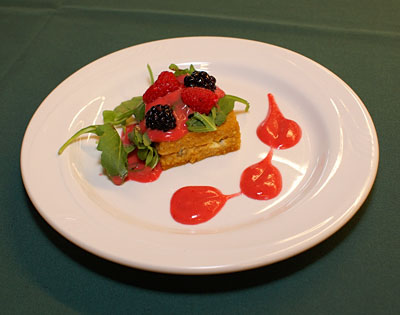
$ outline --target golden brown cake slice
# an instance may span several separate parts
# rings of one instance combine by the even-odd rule
[[[225,154],[234,151],[239,150],[241,141],[240,134],[240,129],[234,111],[233,111],[228,114],[226,121],[215,131],[202,133],[194,132],[190,132],[180,139],[176,141],[158,143],[156,147],[159,155],[160,155],[160,163],[163,170],[189,163],[194,163],[208,157]]]

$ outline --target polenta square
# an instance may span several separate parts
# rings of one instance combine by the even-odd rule
[[[214,131],[198,133],[194,132],[187,133],[184,137],[176,141],[157,143],[156,148],[160,157],[160,163],[163,170],[189,163],[194,163],[196,162],[212,156],[221,155],[241,149],[240,148],[241,140],[239,124],[238,123],[234,111],[231,111],[228,115],[226,121]]]

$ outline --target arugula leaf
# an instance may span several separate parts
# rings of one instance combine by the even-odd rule
[[[101,137],[97,146],[97,150],[102,151],[101,158],[101,163],[110,177],[117,176],[123,179],[125,178],[128,172],[127,167],[127,158],[128,152],[123,145],[120,137],[118,133],[115,129],[111,124],[106,124],[98,126],[98,135]]]
[[[222,125],[226,120],[227,115],[233,110],[235,102],[239,102],[244,104],[246,105],[245,110],[246,111],[250,110],[249,109],[249,103],[245,100],[241,98],[231,95],[225,95],[225,96],[219,99],[218,102],[215,119],[215,124],[218,126]]]
[[[225,111],[221,110],[218,109],[216,112],[214,121],[217,126],[219,126],[223,124],[226,120],[227,116],[229,113],[230,112],[226,113]]]
[[[99,142],[97,146],[97,150],[102,151],[101,158],[101,163],[109,177],[118,176],[123,179],[128,173],[126,166],[127,162],[127,154],[133,150],[131,146],[124,147],[118,133],[110,123],[102,125],[91,125],[80,130],[64,143],[64,145],[59,149],[58,154],[62,154],[66,147],[82,135],[88,133],[93,133],[99,136]]]
[[[145,103],[143,102],[141,102],[137,107],[133,109],[133,114],[135,117],[137,122],[141,122],[145,117]]]
[[[216,127],[213,117],[212,119],[212,114],[211,112],[209,116],[195,112],[193,115],[186,123],[188,130],[194,132],[206,132],[213,131],[217,130],[217,125]]]
[[[246,113],[248,111],[250,106],[249,102],[242,98],[235,96],[226,94],[225,96],[219,99],[218,104],[220,107],[225,108],[225,111],[229,110],[228,113],[232,110],[233,110],[234,104],[235,102],[239,102],[243,104],[245,104],[245,109]]]
[[[174,74],[176,77],[184,74],[189,74],[189,75],[196,71],[193,65],[191,64],[189,68],[190,69],[181,69],[175,64],[171,64],[169,67],[170,70],[174,71]]]
[[[152,70],[149,64],[147,64],[147,68],[149,73],[151,85],[154,84],[154,78]]]
[[[103,118],[104,124],[119,125],[125,125],[127,120],[133,115],[134,115],[137,121],[143,120],[144,116],[145,106],[143,100],[141,96],[138,96],[123,102],[113,110],[103,110]]]
[[[98,130],[99,125],[93,125],[83,128],[77,132],[66,141],[60,148],[58,152],[58,155],[61,155],[68,145],[69,145],[73,142],[79,137],[84,134],[89,133],[95,133],[93,134],[99,135],[99,128]]]

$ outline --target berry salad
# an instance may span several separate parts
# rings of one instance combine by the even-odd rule
[[[101,163],[105,172],[114,183],[119,185],[130,179],[141,182],[150,182],[155,180],[161,175],[160,156],[157,150],[158,144],[165,142],[176,142],[183,138],[190,133],[205,133],[217,131],[219,127],[224,124],[228,116],[233,110],[236,101],[245,105],[245,111],[249,110],[249,102],[239,97],[227,94],[217,86],[215,77],[204,71],[197,71],[192,65],[186,69],[180,69],[176,64],[171,64],[168,71],[161,72],[155,81],[150,67],[148,66],[151,84],[144,94],[123,102],[113,110],[103,110],[103,124],[88,126],[78,131],[59,149],[58,154],[62,153],[64,149],[82,135],[88,133],[96,134],[99,138],[97,146],[97,150],[101,151]],[[119,134],[118,129],[123,129]]]

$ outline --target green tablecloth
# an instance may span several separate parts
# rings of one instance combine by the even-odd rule
[[[1,119],[0,278],[1,314],[93,313],[176,314],[394,314],[400,312],[399,231],[399,147],[400,21],[400,2],[396,0],[319,1],[315,0],[186,1],[72,0],[0,0],[0,93]],[[380,166],[375,184],[366,202],[352,220],[333,236],[310,250],[288,260],[251,271],[216,276],[173,276],[130,269],[98,258],[80,249],[59,235],[41,218],[28,198],[21,179],[19,159],[21,143],[27,123],[43,99],[65,78],[89,62],[116,50],[152,40],[193,35],[212,35],[245,38],[273,44],[301,53],[330,69],[351,86],[364,102],[374,121],[380,142]]]

